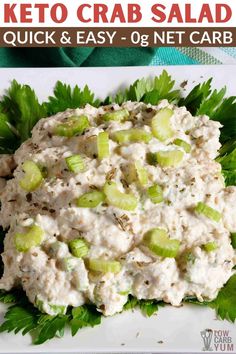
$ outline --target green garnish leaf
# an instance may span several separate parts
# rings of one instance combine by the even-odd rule
[[[5,96],[4,95],[0,105],[0,110],[5,113],[7,117],[9,122],[15,129],[20,144],[31,136],[31,132],[36,123],[42,118],[47,116],[47,112],[45,109],[44,105],[39,104],[38,98],[36,96],[35,92],[27,85],[22,85],[18,84],[14,79]]]
[[[221,165],[223,170],[235,171],[236,169],[236,147],[234,150],[229,152],[229,153],[224,154],[224,156],[217,158],[217,160]]]
[[[16,303],[20,301],[24,298],[25,295],[24,294],[21,290],[17,289],[18,290],[12,290],[11,292],[7,292],[2,290],[0,292],[0,302],[4,303],[5,304],[12,304]]]
[[[235,141],[236,137],[236,122],[235,118],[236,114],[236,96],[231,96],[233,97],[224,98],[218,108],[210,118],[220,122],[224,126],[221,130],[221,134],[220,138],[221,142],[225,142],[231,139]]]
[[[35,345],[39,345],[44,343],[46,341],[58,336],[61,337],[64,335],[64,330],[66,325],[68,321],[68,316],[64,315],[52,316],[46,315],[42,315],[37,322],[37,335],[33,342]]]
[[[236,233],[231,233],[231,243],[233,248],[236,249]]]
[[[58,80],[54,89],[54,96],[50,96],[48,101],[45,105],[48,115],[53,115],[59,112],[63,112],[69,108],[72,109],[83,107],[87,104],[89,104],[93,106],[98,107],[100,103],[100,101],[94,98],[96,96],[90,90],[87,85],[81,90],[77,85],[72,89],[70,85],[64,84]]]
[[[115,97],[114,101],[119,104],[121,104],[126,101],[142,101],[146,103],[150,103],[154,105],[158,104],[159,100],[166,99],[170,101],[170,102],[174,101],[178,101],[180,97],[180,90],[173,90],[175,82],[168,73],[164,70],[159,76],[152,79],[149,78],[145,79],[143,78],[135,81],[128,89],[123,92],[119,92]],[[110,98],[109,102],[112,102],[114,99]]]
[[[16,334],[21,331],[23,335],[32,331],[32,330],[36,329],[38,325],[39,313],[37,309],[30,305],[28,306],[22,306],[14,305],[8,309],[4,317],[5,321],[0,327],[0,332],[12,332],[12,331]]]
[[[211,85],[212,79],[209,79],[209,80],[201,84],[199,84],[193,88],[191,92],[188,94],[186,98],[181,98],[178,104],[180,106],[185,106],[192,114],[193,115],[197,115],[197,113],[200,107],[206,98],[210,95],[211,91]]]
[[[220,151],[220,156],[215,160],[221,164],[222,168],[222,173],[224,177],[226,186],[236,185],[236,142],[231,139],[227,143],[223,145]]]
[[[234,171],[232,171],[222,170],[222,173],[224,177],[225,184],[226,188],[228,186],[235,186],[236,184],[236,170]]]
[[[150,78],[146,79],[142,78],[143,79],[137,80],[124,92],[126,93],[120,93],[116,96],[115,101],[115,102],[119,103],[118,102],[122,103],[122,102],[131,100],[132,101],[141,101],[145,94],[153,88],[153,82]]]
[[[232,139],[229,140],[222,145],[219,151],[220,155],[219,156],[222,157],[231,153],[236,147],[236,140]],[[217,160],[220,158],[218,156]]]
[[[164,303],[162,301],[152,300],[139,300],[131,295],[129,295],[127,303],[124,306],[124,310],[132,310],[136,308],[140,308],[142,312],[145,316],[150,317],[158,311],[159,307],[160,306],[164,307]]]
[[[154,105],[158,104],[159,100],[166,99],[170,102],[174,101],[178,101],[180,97],[180,90],[172,90],[175,84],[175,82],[167,72],[168,71],[164,70],[160,76],[154,78],[153,89],[150,91],[145,93],[143,101],[146,103],[150,103]]]
[[[101,322],[102,314],[97,311],[95,307],[91,305],[86,305],[88,306],[82,306],[72,309],[72,314],[73,318],[70,322],[70,324],[72,336],[74,336],[77,334],[78,330],[84,327],[93,327],[100,324]]]
[[[33,337],[33,344],[39,345],[55,337],[62,337],[66,326],[69,325],[71,329],[72,335],[75,335],[79,329],[89,326],[93,327],[101,323],[101,313],[99,313],[93,305],[86,305],[76,308],[70,308],[65,315],[60,315],[52,316],[45,314],[43,314],[29,302],[24,292],[18,291],[15,296],[17,304],[9,307],[4,317],[4,321],[0,327],[0,332],[12,332],[17,333],[21,331],[23,335],[30,333]],[[0,297],[5,303],[11,303],[10,293],[5,293],[3,298],[1,294]]]
[[[189,297],[185,297],[183,300],[184,303],[188,303],[196,305],[204,306],[208,306],[210,303],[211,302],[204,301],[200,302],[197,298],[192,296],[187,296]]]
[[[64,111],[69,108],[78,108],[83,106],[88,103],[94,106],[99,106],[100,102],[94,99],[94,94],[85,86],[83,90],[79,89],[77,85],[73,90],[69,85],[58,82],[55,87],[54,92],[54,96],[50,96],[48,102],[40,104],[33,90],[27,85],[20,85],[14,80],[0,103],[0,124],[0,137],[4,137],[0,141],[0,153],[5,153],[14,152],[20,145],[24,141],[28,139],[31,135],[31,130],[39,120],[39,119]],[[7,123],[11,131],[7,128],[5,122]],[[14,139],[13,141],[12,131],[14,135]]]
[[[126,310],[131,310],[135,309],[138,305],[139,304],[139,300],[131,295],[130,294],[126,303],[123,308],[126,312]]]
[[[157,312],[160,304],[157,301],[153,300],[141,300],[139,305],[141,310],[145,316],[150,317]]]
[[[229,279],[229,280],[226,284],[220,291],[217,297],[213,302],[209,303],[210,307],[215,309],[218,316],[223,320],[225,319],[232,322],[235,322],[236,316],[236,305],[235,307],[236,301],[236,274]]]
[[[2,113],[0,113],[0,154],[9,154],[14,152],[18,147],[20,143],[19,138],[16,131],[15,131],[10,123],[8,118],[6,114]]]
[[[209,80],[205,82],[194,87],[192,91],[188,94],[186,98],[181,98],[178,104],[180,106],[185,106],[194,116],[203,114],[207,115],[212,119],[220,122],[224,126],[221,130],[221,141],[224,142],[233,138],[235,141],[236,135],[236,122],[235,118],[236,114],[236,97],[232,96],[225,99],[226,89],[225,87],[218,91],[216,90],[212,91],[211,84],[213,79],[209,79]]]
[[[225,87],[219,91],[215,90],[213,91],[209,97],[204,99],[199,107],[197,111],[197,115],[207,115],[210,117],[214,117],[214,114],[220,106],[224,97],[226,93],[226,89]]]

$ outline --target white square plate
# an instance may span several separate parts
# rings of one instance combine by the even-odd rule
[[[214,312],[209,309],[198,306],[187,305],[181,308],[175,308],[168,306],[161,308],[157,315],[149,319],[144,318],[138,311],[120,314],[111,318],[103,319],[102,325],[94,328],[83,329],[73,339],[68,332],[63,339],[55,339],[41,346],[32,346],[30,337],[10,334],[0,334],[0,353],[112,353],[142,353],[198,353],[202,352],[204,346],[200,332],[205,329],[210,329],[214,330],[211,345],[213,352],[236,353],[236,334],[235,325],[225,321],[216,320]],[[35,89],[40,99],[46,99],[48,95],[52,93],[52,89],[58,79],[72,85],[77,84],[81,87],[87,84],[101,99],[119,88],[125,86],[139,78],[157,75],[165,68],[175,78],[178,84],[188,79],[186,92],[199,82],[214,77],[213,86],[219,88],[227,86],[229,95],[236,94],[234,78],[236,77],[236,66],[170,66],[168,67],[128,67],[106,68],[79,68],[21,69],[0,69],[0,93],[9,86],[10,81],[15,79],[19,82],[28,84]],[[4,313],[4,308],[1,304],[1,321]],[[224,340],[232,345],[218,344]]]

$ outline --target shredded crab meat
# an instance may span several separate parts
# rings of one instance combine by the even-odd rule
[[[180,108],[163,99],[157,107],[134,102],[95,108],[87,104],[84,109],[69,110],[49,118],[40,120],[33,130],[32,137],[21,146],[10,160],[16,162],[17,167],[11,180],[1,183],[0,192],[1,203],[0,222],[7,231],[2,257],[4,262],[4,274],[0,282],[0,288],[7,290],[19,285],[23,287],[30,301],[36,305],[41,301],[43,311],[53,315],[53,305],[64,306],[78,306],[92,301],[103,314],[108,316],[121,311],[130,294],[140,299],[158,299],[178,306],[185,296],[195,296],[201,301],[214,299],[220,289],[232,275],[235,262],[235,253],[230,242],[230,232],[236,232],[236,187],[225,188],[220,165],[215,160],[219,149],[220,123],[211,120],[206,116],[193,117],[184,106]],[[111,137],[119,130],[138,129],[151,135],[151,121],[156,112],[164,108],[174,110],[170,122],[173,136],[163,142],[152,136],[150,141],[136,141],[120,144]],[[102,201],[94,208],[78,207],[76,201],[81,195],[96,190],[102,191],[105,183],[114,182],[120,193],[133,196],[138,202],[135,210],[126,210]],[[154,228],[161,228],[167,230],[169,237],[179,241],[180,247],[178,257],[172,258],[162,257],[152,252],[142,241],[145,233]],[[28,159],[48,171],[39,187],[31,192],[21,189],[20,182],[24,175],[22,165]],[[68,137],[55,135],[55,128],[73,116],[87,115],[90,125],[81,136]],[[15,234],[25,234],[34,223],[44,231],[43,242],[25,252],[19,252],[15,245]],[[160,151],[172,151],[177,149],[183,151],[183,158],[177,166],[168,167],[148,164],[147,155]],[[87,259],[99,259],[119,262],[122,268],[119,272],[98,273],[89,269]],[[73,257],[68,242],[81,237],[88,246],[89,251],[85,259]],[[194,208],[199,202],[203,202],[223,215],[219,222],[195,213]],[[109,134],[109,156],[98,159],[97,136],[104,131]],[[66,158],[77,153],[82,157],[86,169],[75,173],[67,168]],[[122,121],[102,121],[103,114],[121,109],[129,110],[130,117]],[[163,201],[154,205],[147,193],[147,188],[156,184],[162,187]],[[146,186],[139,184],[132,167],[137,160],[145,170],[148,181]],[[189,153],[173,143],[177,138],[184,141],[192,148]],[[7,174],[14,167],[1,161],[0,176]],[[212,252],[206,252],[202,246],[209,242],[216,242],[219,246]]]

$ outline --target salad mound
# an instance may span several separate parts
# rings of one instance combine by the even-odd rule
[[[13,156],[17,167],[14,172],[14,176],[6,185],[1,195],[1,224],[7,231],[3,255],[4,273],[0,283],[1,288],[8,291],[19,285],[23,288],[31,302],[41,311],[51,315],[65,314],[69,306],[77,307],[89,303],[95,304],[97,309],[106,316],[121,312],[130,295],[138,299],[163,301],[179,307],[184,298],[192,296],[201,301],[215,299],[219,291],[232,275],[236,260],[230,234],[236,231],[236,187],[225,187],[220,164],[215,161],[220,145],[219,141],[221,124],[203,115],[194,117],[186,109],[163,100],[157,105],[129,101],[120,105],[114,104],[97,108],[87,104],[83,109],[69,110],[38,122],[32,132],[32,138],[23,143]]]
[[[188,81],[180,85],[181,89],[174,89],[175,82],[164,70],[159,76],[138,80],[124,90],[100,102],[86,85],[83,89],[57,82],[53,94],[46,102],[40,103],[35,92],[27,85],[21,85],[14,80],[0,101],[0,193],[1,205],[0,248],[5,264],[0,261],[1,282],[0,301],[8,305],[0,331],[30,333],[34,344],[41,344],[50,339],[63,336],[66,327],[70,327],[73,336],[83,327],[100,325],[103,313],[107,316],[119,311],[139,308],[145,316],[152,316],[165,302],[179,306],[181,301],[213,308],[219,318],[234,322],[236,318],[236,287],[235,260],[236,238],[234,214],[236,177],[236,96],[226,97],[226,89],[212,90],[211,79],[195,86],[187,96],[181,91]]]

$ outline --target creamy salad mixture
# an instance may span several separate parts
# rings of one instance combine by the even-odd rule
[[[0,198],[1,202],[0,223],[7,232],[3,254],[4,274],[0,282],[0,289],[8,290],[21,285],[31,302],[48,314],[64,313],[68,306],[79,306],[85,303],[94,303],[104,315],[109,316],[121,311],[130,294],[139,299],[158,299],[178,307],[185,296],[193,296],[201,300],[213,300],[217,295],[219,290],[231,276],[236,262],[235,252],[231,246],[230,233],[236,231],[236,187],[225,187],[220,164],[215,161],[219,149],[220,123],[211,120],[206,116],[193,117],[184,107],[178,107],[163,99],[157,107],[128,101],[121,106],[116,104],[97,108],[88,105],[83,109],[69,110],[49,118],[40,120],[33,130],[32,137],[18,149],[13,157],[3,156],[0,161],[0,176],[7,176],[16,163],[14,177],[6,182],[0,179]],[[81,132],[76,127],[76,121],[82,120],[85,124]]]

